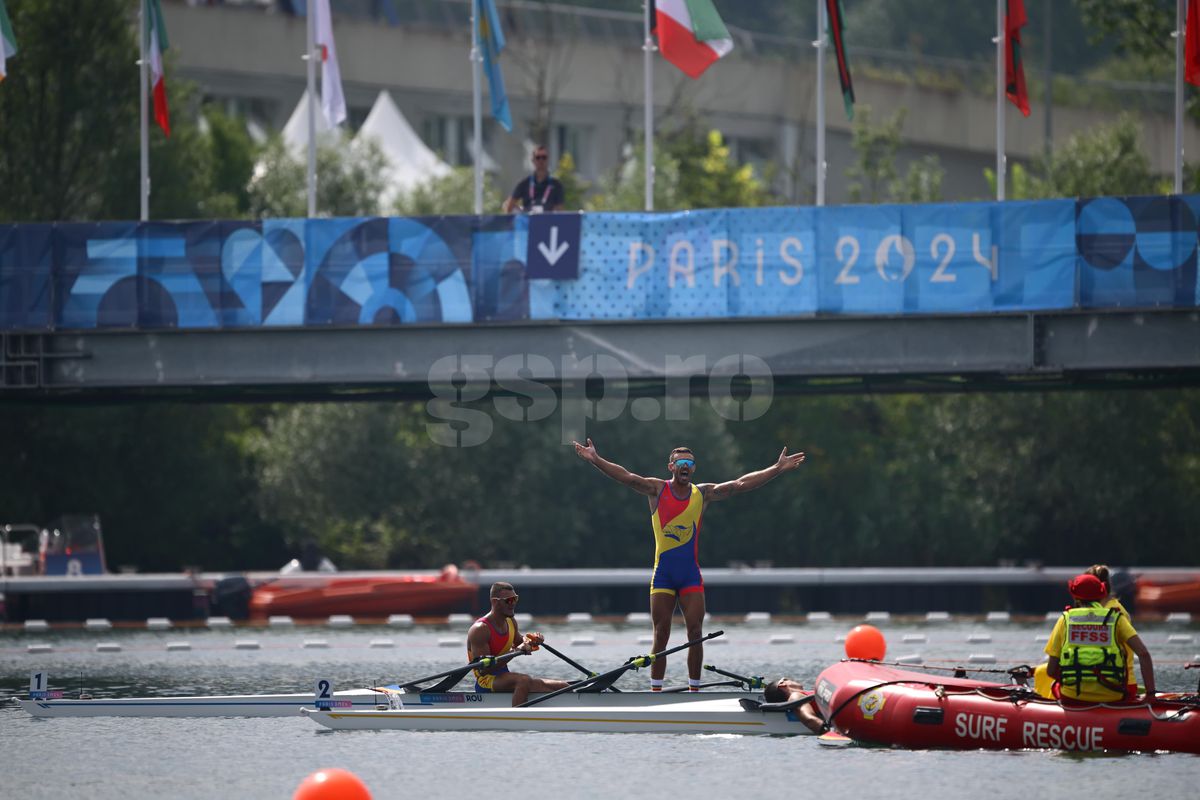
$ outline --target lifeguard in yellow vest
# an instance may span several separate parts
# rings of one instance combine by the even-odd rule
[[[699,639],[706,610],[703,581],[698,562],[698,547],[704,504],[758,488],[780,474],[797,468],[806,459],[803,452],[789,454],[785,446],[774,465],[727,482],[696,484],[691,482],[697,463],[691,448],[677,447],[669,454],[667,467],[672,477],[668,480],[641,476],[599,456],[591,439],[584,444],[573,442],[577,455],[611,478],[648,498],[655,544],[655,559],[650,588],[650,610],[654,630],[653,653],[666,649],[670,637],[672,616],[677,603],[684,617],[689,641]],[[698,645],[688,649],[689,688],[698,691],[703,661],[702,647]],[[659,658],[651,665],[651,689],[661,691],[666,668],[666,658]]]
[[[1075,604],[1058,619],[1045,649],[1048,658],[1047,673],[1056,683],[1057,694],[1064,698],[1090,702],[1113,702],[1135,699],[1128,690],[1127,673],[1127,652],[1132,651],[1139,659],[1147,701],[1155,695],[1155,683],[1151,656],[1126,615],[1120,609],[1102,605],[1108,594],[1108,586],[1095,575],[1085,574],[1075,577],[1067,585]]]

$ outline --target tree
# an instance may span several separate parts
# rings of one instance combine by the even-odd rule
[[[772,204],[776,201],[765,183],[758,178],[750,165],[739,165],[734,162],[720,132],[714,130],[705,132],[693,125],[687,125],[678,131],[662,136],[655,149],[655,208],[661,210],[711,208],[752,207]],[[587,208],[597,211],[637,210],[644,207],[644,156],[641,146],[632,149],[625,162],[601,182],[599,192],[588,201]]]
[[[397,216],[474,215],[474,167],[456,167],[447,175],[429,180],[412,188],[398,197],[392,210]],[[499,212],[502,196],[490,175],[485,172],[483,208],[485,214]]]
[[[15,31],[20,31],[20,58],[9,62],[9,73],[0,96],[0,219],[15,221],[92,219],[104,214],[110,201],[114,163],[125,160],[131,148],[136,159],[138,110],[137,71],[133,62],[138,49],[126,0],[94,0],[86,14],[56,0],[13,0],[7,4]],[[137,171],[129,175],[128,191],[136,197]]]
[[[1151,194],[1162,190],[1151,170],[1141,145],[1137,122],[1131,115],[1123,115],[1117,122],[1072,136],[1065,145],[1028,171],[1014,168],[1012,199],[1039,199],[1061,197],[1091,197]],[[995,173],[991,169],[984,171],[990,185],[995,188]]]
[[[941,199],[941,190],[944,171],[937,155],[927,155],[912,162],[903,177],[898,176],[895,164],[896,154],[901,143],[901,132],[907,114],[903,109],[877,127],[871,126],[870,106],[862,106],[853,123],[852,146],[857,154],[857,162],[846,171],[849,182],[848,192],[852,201],[907,203],[935,202]]]
[[[0,101],[0,221],[138,219],[140,159],[137,21],[128,0],[92,0],[84,14],[70,4],[45,0],[11,0],[7,5],[20,38],[20,59],[10,62]],[[166,137],[150,123],[151,215],[155,218],[185,218],[223,216],[244,208],[231,185],[248,180],[249,141],[228,131],[238,123],[210,125],[207,133],[196,124],[201,110],[195,85],[174,76],[167,51],[168,91],[172,114],[172,136]]]
[[[317,150],[317,209],[319,214],[344,217],[362,217],[379,215],[381,209],[381,199],[385,186],[385,158],[374,141],[357,142],[347,145],[339,130],[332,135],[319,140]],[[256,217],[307,217],[307,161],[293,155],[280,137],[274,137],[266,146],[249,187],[249,201],[251,214]]]

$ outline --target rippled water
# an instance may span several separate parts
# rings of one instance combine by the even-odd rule
[[[1166,797],[1194,796],[1200,758],[1187,755],[1085,755],[1048,752],[937,752],[819,747],[812,737],[770,738],[723,735],[453,732],[332,732],[304,719],[35,719],[8,705],[0,711],[0,749],[6,767],[2,795],[11,798],[288,797],[305,775],[332,765],[355,771],[378,797],[449,797],[497,793],[536,798],[633,796],[664,791],[673,795],[791,797],[813,792],[841,796],[960,798],[970,793],[1007,797],[1033,796],[1062,787],[1085,791],[1090,799],[1152,793]],[[0,698],[26,693],[30,672],[44,669],[69,698],[82,685],[95,696],[308,691],[321,676],[344,688],[436,672],[462,663],[462,631],[431,627],[396,632],[381,626],[334,630],[320,628],[208,630],[23,633],[0,633]],[[854,623],[836,620],[829,624],[724,625],[727,634],[707,647],[705,661],[735,672],[769,676],[786,674],[810,683],[820,670],[843,655],[835,638]],[[972,654],[993,654],[1000,665],[1039,662],[1045,625],[881,624],[889,642],[888,659],[919,653],[930,664],[960,663]],[[594,670],[610,668],[648,648],[637,641],[647,630],[623,625],[539,626],[552,644]],[[1197,672],[1181,668],[1200,653],[1200,627],[1138,625],[1155,657],[1160,690],[1195,691]],[[575,671],[545,651],[522,661],[522,670],[560,678],[575,677]],[[685,677],[682,653],[670,661],[668,681]],[[649,677],[644,671],[621,679],[624,688],[642,688]],[[192,651],[166,652],[167,642],[189,641]],[[53,653],[28,654],[28,644],[52,644]],[[253,639],[260,650],[235,650],[234,642]],[[120,644],[121,652],[95,652],[100,642]],[[393,649],[370,648],[371,640],[392,639]],[[992,641],[967,643],[968,635],[988,633]],[[326,642],[327,649],[304,648],[312,639]]]

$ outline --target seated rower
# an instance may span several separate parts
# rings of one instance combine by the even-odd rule
[[[1155,693],[1155,680],[1151,656],[1125,613],[1118,606],[1106,607],[1102,604],[1108,596],[1108,586],[1095,575],[1085,573],[1074,578],[1067,585],[1074,602],[1057,621],[1045,649],[1048,659],[1047,674],[1056,681],[1056,694],[1066,698],[1088,702],[1113,702],[1136,699],[1136,690],[1131,691],[1129,685],[1127,655],[1130,651],[1138,656],[1145,689],[1145,701],[1152,701]]]
[[[806,691],[801,683],[783,677],[768,683],[764,689],[764,698],[767,703],[781,703],[807,700],[797,707],[795,711],[800,721],[815,734],[820,734],[826,731],[825,722],[813,707],[812,694]]]
[[[545,640],[541,633],[527,633],[522,638],[515,620],[515,606],[519,598],[512,584],[498,581],[489,588],[491,610],[472,625],[468,633],[467,645],[469,663],[487,656],[499,656],[514,650],[530,653]],[[476,692],[513,693],[512,706],[518,706],[525,702],[530,692],[548,692],[567,687],[567,681],[537,678],[511,671],[506,663],[495,667],[474,670]]]

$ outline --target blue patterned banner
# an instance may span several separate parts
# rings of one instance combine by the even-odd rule
[[[1197,279],[1197,230],[1200,196],[995,203],[734,209],[674,213],[559,215],[533,219],[526,216],[286,220],[161,223],[29,224],[0,226],[0,328],[11,330],[120,328],[163,329],[471,323],[498,320],[628,320],[839,315],[952,314],[1067,309],[1198,307]],[[578,277],[558,280],[526,277],[530,263],[542,274],[572,274],[577,259]]]

